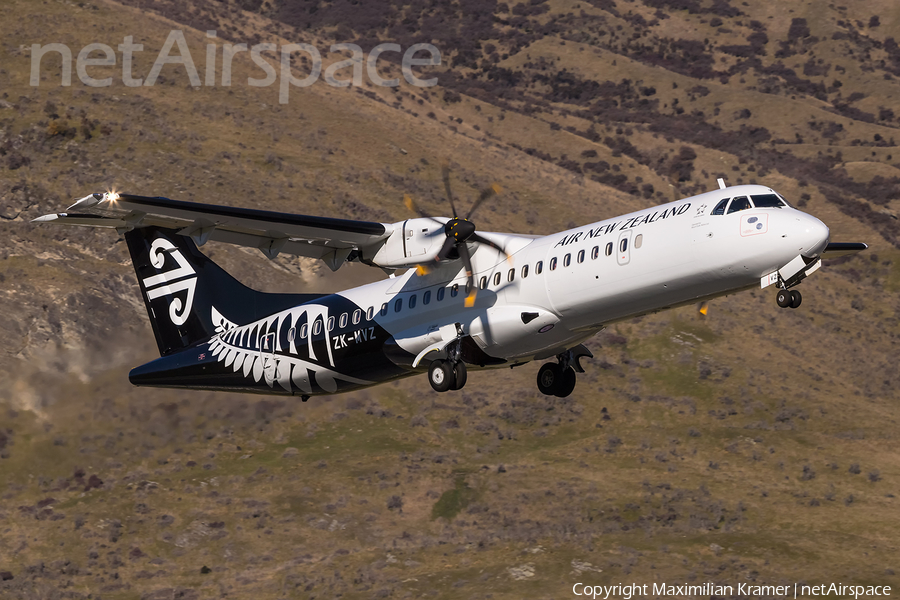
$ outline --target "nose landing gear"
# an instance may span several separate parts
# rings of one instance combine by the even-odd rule
[[[788,307],[796,309],[801,305],[802,300],[802,296],[799,291],[796,290],[780,289],[776,297],[776,301],[779,307],[784,308],[788,308]]]

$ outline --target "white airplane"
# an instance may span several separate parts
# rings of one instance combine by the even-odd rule
[[[129,372],[134,385],[238,391],[302,396],[344,392],[427,371],[431,387],[440,392],[464,387],[468,369],[506,368],[550,358],[538,371],[537,384],[542,393],[564,397],[573,392],[581,357],[593,355],[582,343],[612,323],[685,304],[705,303],[712,298],[759,286],[776,288],[779,307],[800,307],[801,293],[793,288],[820,267],[822,258],[865,250],[863,243],[829,243],[829,229],[819,219],[791,207],[779,193],[758,184],[727,187],[720,178],[718,190],[546,236],[476,232],[471,214],[498,189],[485,190],[464,219],[457,216],[445,167],[444,180],[454,217],[450,219],[426,217],[407,197],[407,205],[422,216],[391,224],[355,221],[217,206],[108,192],[84,196],[63,213],[41,216],[35,222],[112,228],[125,235],[161,356]],[[393,274],[384,280],[332,294],[266,294],[241,285],[196,248],[210,240],[259,248],[270,260],[281,252],[320,258],[334,271],[349,260],[379,267]]]

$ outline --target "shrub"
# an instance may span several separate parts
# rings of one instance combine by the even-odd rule
[[[792,42],[799,39],[808,38],[811,34],[809,27],[805,18],[793,18],[788,33],[788,40]]]

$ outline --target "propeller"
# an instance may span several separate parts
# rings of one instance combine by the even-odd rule
[[[698,304],[698,313],[705,317],[708,315],[709,303],[708,301],[703,301]]]
[[[494,183],[482,190],[465,217],[459,217],[453,198],[450,182],[450,170],[448,164],[445,160],[442,164],[442,178],[447,198],[454,217],[442,225],[446,238],[436,256],[434,263],[455,258],[454,253],[463,261],[467,277],[467,296],[465,302],[466,307],[473,307],[477,293],[468,243],[477,243],[487,245],[505,254],[511,263],[512,258],[502,246],[477,234],[475,223],[470,220],[476,210],[488,200],[501,192],[500,186]],[[437,219],[423,211],[412,199],[409,195],[404,194],[404,203],[409,210],[421,217],[440,223]],[[422,276],[430,272],[429,265],[417,265],[417,273]]]

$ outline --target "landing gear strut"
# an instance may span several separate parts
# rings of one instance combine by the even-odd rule
[[[432,362],[429,368],[429,382],[434,390],[438,392],[444,392],[450,390],[459,390],[463,388],[467,380],[467,371],[466,364],[461,359],[461,350],[459,341],[457,340],[447,346],[447,360],[438,359]]]
[[[571,349],[556,356],[558,363],[545,363],[538,372],[537,381],[538,388],[543,394],[561,397],[567,397],[573,392],[576,384],[575,369],[579,367],[578,356]],[[584,370],[579,368],[580,372]]]

